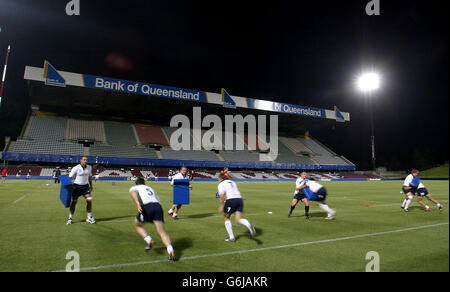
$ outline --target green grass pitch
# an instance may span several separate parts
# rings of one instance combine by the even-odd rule
[[[169,263],[167,253],[152,224],[147,224],[146,228],[157,242],[149,253],[144,252],[145,243],[134,231],[132,222],[137,212],[128,192],[133,182],[116,182],[102,181],[95,183],[93,209],[97,224],[86,224],[85,200],[80,197],[72,226],[66,226],[68,212],[59,201],[59,186],[50,181],[9,180],[0,185],[0,271],[59,271],[65,269],[70,260],[65,257],[69,251],[79,252],[81,271],[180,271],[257,272],[302,271],[364,271],[368,262],[365,255],[370,251],[377,251],[380,257],[380,271],[449,271],[449,185],[448,181],[429,181],[425,183],[432,195],[444,205],[445,209],[441,213],[431,202],[432,212],[425,212],[415,200],[408,214],[399,208],[403,198],[400,181],[336,182],[322,182],[328,192],[328,205],[337,211],[336,219],[329,221],[324,219],[325,215],[313,202],[310,212],[312,216],[309,221],[305,219],[303,205],[298,205],[291,218],[287,217],[293,194],[294,182],[237,182],[244,199],[244,215],[256,228],[258,235],[252,240],[246,228],[232,221],[237,242],[229,243],[224,241],[227,235],[223,222],[223,215],[218,212],[217,182],[194,182],[190,205],[183,206],[179,214],[181,220],[175,221],[166,214],[171,205],[172,190],[168,182],[149,183],[156,191],[161,200],[165,215],[166,228],[180,261]]]

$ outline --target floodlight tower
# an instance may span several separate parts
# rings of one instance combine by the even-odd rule
[[[374,129],[373,115],[372,102],[372,97],[373,97],[372,93],[377,90],[380,86],[380,75],[375,72],[367,72],[369,73],[364,73],[359,76],[357,80],[357,85],[358,89],[364,93],[364,94],[369,100],[370,121],[371,125],[371,146],[372,168],[374,172],[376,169],[375,142]]]

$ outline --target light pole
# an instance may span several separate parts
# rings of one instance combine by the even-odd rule
[[[375,142],[374,129],[373,115],[372,102],[372,92],[378,89],[380,85],[380,78],[378,74],[374,72],[364,73],[359,76],[357,82],[358,87],[364,94],[369,100],[369,105],[371,129],[371,146],[372,168],[374,172],[376,169]]]

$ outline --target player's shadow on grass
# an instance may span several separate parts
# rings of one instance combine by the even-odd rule
[[[421,206],[412,206],[408,208],[409,212],[414,211],[412,210],[417,210],[425,212],[425,208]]]
[[[216,213],[202,213],[204,214],[199,214],[187,215],[183,217],[185,218],[194,219],[205,218],[210,217],[212,217],[218,214]],[[179,218],[182,219],[183,219],[183,218]]]
[[[131,223],[132,221],[133,223],[133,217],[137,216],[135,215],[126,215],[122,216],[113,217],[103,218],[98,218],[97,217],[96,222],[104,222],[113,221],[118,219],[129,218]]]
[[[177,239],[171,243],[175,251],[176,256],[179,260],[182,256],[184,251],[185,250],[189,248],[192,247],[192,239],[187,237]],[[154,251],[158,254],[167,254],[167,250],[164,246],[163,247],[153,248]]]
[[[253,238],[251,237],[249,232],[242,234],[236,236],[235,239],[238,240],[240,238],[246,237],[254,241],[259,245],[262,245],[263,243],[263,241],[259,240],[257,237],[263,234],[263,229],[255,227],[256,234]]]
[[[309,213],[309,215],[311,218],[320,217],[324,218],[326,217],[326,213],[323,213],[319,212],[317,213]],[[305,218],[305,214],[300,214],[296,215],[291,215],[290,217],[298,218],[303,217],[301,218]]]

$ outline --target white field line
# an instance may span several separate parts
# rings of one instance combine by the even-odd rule
[[[12,204],[15,204],[20,201],[24,199],[27,195],[23,195],[23,196],[14,201]]]
[[[437,227],[447,225],[450,223],[446,222],[444,223],[440,223],[429,225],[419,226],[401,229],[380,232],[335,238],[315,241],[294,243],[292,244],[275,246],[263,248],[252,249],[235,251],[218,253],[183,257],[178,260],[182,261],[202,258],[222,256],[229,255],[263,251],[295,247],[309,245],[341,241],[360,238],[390,234],[423,229]],[[142,265],[153,264],[164,262],[168,262],[168,260],[156,260],[154,261],[145,261],[129,263],[115,264],[91,267],[80,268],[80,271],[88,271],[105,269],[112,268],[118,268],[122,267]],[[59,270],[58,272],[64,272],[64,270]]]

